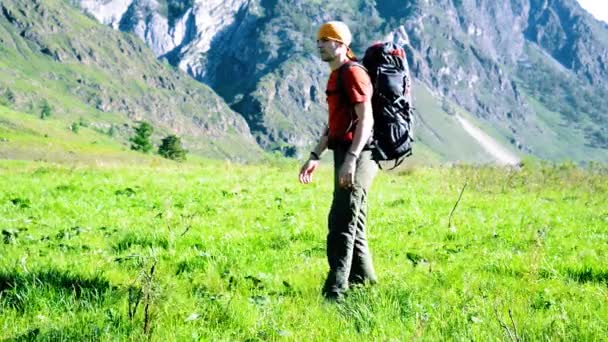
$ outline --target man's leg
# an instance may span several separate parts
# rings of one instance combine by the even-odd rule
[[[348,284],[353,263],[353,255],[356,249],[358,255],[355,261],[358,265],[357,275],[370,280],[375,279],[364,233],[357,241],[357,231],[362,229],[365,234],[365,217],[358,219],[361,213],[365,214],[365,208],[367,191],[377,170],[376,164],[371,159],[371,153],[367,151],[358,162],[355,177],[355,184],[352,190],[339,187],[338,173],[345,156],[345,151],[335,150],[334,155],[335,168],[334,181],[334,195],[328,220],[327,255],[330,268],[323,292],[326,297],[340,297],[348,288]]]
[[[356,225],[356,232],[353,251],[353,256],[349,278],[349,284],[375,283],[377,281],[367,240],[367,228],[366,224],[367,210],[367,194],[378,169],[376,162],[372,160],[371,151],[363,151],[358,162],[355,182],[365,189],[365,195],[362,199],[362,202],[357,216]]]
[[[350,224],[350,218],[352,211],[350,205],[350,191],[345,189],[336,188],[328,220],[328,225],[329,229],[327,237],[327,255],[330,269],[324,287],[323,292],[326,297],[338,297],[345,293],[348,288],[348,279],[351,267],[356,230],[356,225]]]
[[[365,214],[365,210],[361,210],[358,216],[357,226],[354,244],[352,261],[349,279],[349,285],[357,284],[372,283],[372,284],[377,282],[377,280],[374,269],[366,235]]]

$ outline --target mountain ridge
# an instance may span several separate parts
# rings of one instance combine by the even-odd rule
[[[608,93],[608,46],[601,38],[608,35],[608,30],[572,0],[519,0],[506,3],[444,0],[435,2],[411,1],[406,4],[393,0],[379,2],[367,1],[327,2],[321,7],[314,1],[299,0],[279,1],[233,0],[222,5],[213,1],[213,11],[197,2],[185,15],[203,17],[205,12],[212,21],[225,23],[215,33],[215,40],[207,27],[201,30],[210,44],[200,51],[194,47],[200,43],[202,35],[190,35],[192,40],[168,55],[158,54],[199,80],[209,85],[246,119],[260,144],[267,149],[274,149],[293,155],[313,142],[326,117],[324,99],[318,95],[323,88],[327,71],[314,52],[314,28],[323,21],[336,18],[344,21],[352,27],[355,38],[354,49],[360,54],[373,39],[387,38],[406,46],[413,75],[434,91],[446,114],[458,106],[497,127],[502,135],[523,155],[529,154],[551,159],[568,157],[568,153],[557,156],[530,137],[540,134],[567,151],[567,146],[533,124],[539,117],[529,98],[539,99],[544,111],[559,113],[552,121],[562,120],[584,122],[573,128],[583,134],[577,143],[590,148],[579,159],[588,159],[599,152],[606,161],[607,115],[589,104],[588,97],[601,104]],[[550,82],[556,77],[561,87],[577,88],[582,100],[557,99],[538,93],[546,91],[544,82]],[[533,61],[548,66],[540,77],[551,80],[541,81],[527,79],[526,71],[529,54],[546,54],[559,64],[540,58]],[[132,9],[147,3],[163,4],[171,1],[150,1],[131,2]],[[568,80],[559,80],[561,66],[568,70]],[[243,76],[236,86],[231,80],[232,75]],[[305,114],[305,120],[299,117],[296,112]],[[362,32],[363,26],[372,33]]]
[[[56,112],[70,120],[86,117],[96,125],[116,125],[124,142],[129,128],[122,123],[146,119],[158,124],[158,133],[180,133],[193,152],[240,159],[261,152],[258,146],[290,156],[303,156],[319,135],[327,118],[324,91],[329,69],[317,56],[314,38],[317,25],[331,19],[343,20],[353,29],[353,49],[360,57],[367,46],[375,40],[390,40],[405,47],[415,83],[413,94],[417,110],[416,147],[427,158],[444,161],[490,162],[483,146],[466,131],[457,118],[462,116],[521,158],[529,155],[549,160],[608,161],[608,77],[608,30],[571,0],[514,0],[507,3],[468,0],[414,1],[409,2],[356,0],[319,2],[311,0],[229,0],[225,1],[159,0],[54,0],[44,3],[3,2],[0,15],[4,82],[0,82],[0,100],[18,110],[36,113],[47,99]],[[108,27],[101,31],[66,5],[72,4]],[[50,9],[48,18],[31,6]],[[109,29],[125,31],[114,37]],[[26,59],[33,58],[37,62],[28,67]],[[196,85],[185,74],[205,85]]]

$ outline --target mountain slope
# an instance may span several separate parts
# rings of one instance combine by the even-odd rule
[[[374,1],[360,0],[319,2],[310,0],[242,0],[193,2],[172,0],[108,1],[82,0],[81,5],[99,19],[118,28],[136,33],[152,47],[158,56],[183,69],[197,79],[209,85],[246,119],[259,142],[268,149],[278,149],[288,154],[296,153],[314,141],[326,117],[323,91],[328,68],[316,57],[314,42],[315,29],[324,20],[339,19],[348,23],[354,34],[354,50],[360,55],[372,41],[382,39],[392,40],[407,47],[412,73],[432,94],[434,105],[425,100],[418,105],[419,115],[427,121],[448,120],[455,111],[468,112],[499,141],[504,142],[519,153],[550,159],[597,160],[608,161],[608,114],[604,108],[608,108],[608,28],[594,19],[573,0],[517,0],[505,2],[462,0],[416,1],[405,2],[394,0]],[[434,134],[422,134],[418,142],[434,150],[442,159],[453,160],[461,158],[426,138]],[[459,144],[463,128],[455,124],[456,131],[431,128],[444,140]],[[462,150],[483,151],[481,147],[462,142]],[[157,44],[162,41],[173,41],[173,44]],[[100,14],[100,6],[104,8],[105,16]]]
[[[13,108],[38,115],[44,106],[51,107],[53,116],[66,122],[84,121],[99,131],[113,130],[123,142],[131,133],[129,126],[135,121],[142,120],[150,122],[156,129],[155,141],[170,133],[183,136],[187,150],[211,156],[243,159],[259,157],[262,153],[255,142],[244,119],[229,109],[225,102],[206,86],[194,81],[169,65],[157,60],[142,42],[134,36],[114,31],[85,16],[64,1],[51,0],[47,1],[3,1],[0,6],[0,101]]]

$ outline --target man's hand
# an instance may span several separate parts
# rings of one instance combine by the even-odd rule
[[[319,160],[315,160],[309,159],[308,161],[303,164],[300,170],[299,177],[300,183],[304,184],[308,184],[312,182],[312,175],[320,163]]]
[[[352,188],[354,184],[354,177],[356,168],[356,164],[357,158],[351,154],[347,154],[339,172],[339,183],[341,187],[348,189]]]

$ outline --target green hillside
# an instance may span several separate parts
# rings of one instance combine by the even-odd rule
[[[415,91],[414,95],[416,110],[417,129],[415,133],[417,140],[417,145],[423,145],[438,155],[436,159],[443,161],[449,160],[458,161],[473,161],[490,163],[494,160],[491,155],[487,154],[475,140],[463,130],[462,126],[458,123],[453,115],[448,114],[437,101],[437,97],[433,96],[423,84],[415,83],[414,87]]]
[[[170,132],[182,136],[188,149],[201,155],[239,159],[255,159],[261,157],[261,151],[255,143],[244,120],[230,109],[213,91],[166,64],[158,61],[143,43],[133,36],[115,31],[98,23],[64,1],[53,0],[40,2],[3,1],[0,22],[0,103],[21,112],[39,115],[43,107],[50,108],[51,116],[67,125],[84,120],[92,128],[102,131],[114,130],[117,141],[125,142],[132,133],[130,126],[140,119],[149,122],[157,129],[153,138],[157,141]]]
[[[154,161],[159,162],[160,157],[156,158],[132,151],[130,151],[128,143],[122,143],[114,137],[105,132],[90,126],[83,121],[70,122],[65,120],[52,118],[42,120],[37,116],[20,112],[16,112],[0,105],[0,159],[30,160],[65,163],[106,164],[136,164],[144,162],[148,163]]]

